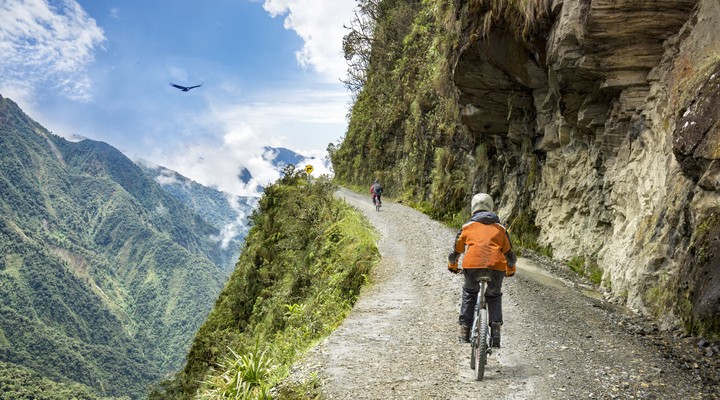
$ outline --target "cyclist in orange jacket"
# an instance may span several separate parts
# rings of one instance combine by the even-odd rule
[[[461,342],[469,342],[469,329],[472,324],[474,311],[481,277],[490,275],[491,280],[488,285],[485,297],[488,305],[489,318],[491,331],[491,347],[500,347],[500,327],[503,323],[502,308],[502,294],[501,290],[504,277],[509,277],[515,275],[517,258],[513,252],[509,235],[497,216],[493,211],[494,205],[492,198],[487,193],[477,193],[471,200],[471,218],[462,228],[458,234],[454,243],[453,249],[448,258],[449,262],[448,266],[449,272],[458,273],[458,261],[460,254],[465,253],[462,264],[462,272],[464,276],[464,284],[462,288],[462,300],[459,318],[461,329],[459,338]]]

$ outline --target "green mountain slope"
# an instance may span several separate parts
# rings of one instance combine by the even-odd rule
[[[291,173],[287,168],[285,177],[267,188],[251,221],[253,225],[248,235],[235,270],[222,291],[211,313],[196,335],[184,369],[171,380],[164,383],[150,397],[154,399],[191,399],[199,391],[210,398],[222,398],[233,391],[224,379],[238,372],[235,354],[245,360],[260,360],[260,355],[277,367],[257,382],[247,384],[259,394],[276,383],[287,373],[290,365],[312,342],[329,333],[337,326],[353,304],[370,269],[379,258],[368,223],[345,203],[334,198],[334,186],[324,178],[309,183],[305,172]]]
[[[0,98],[0,292],[0,360],[23,366],[53,380],[79,382],[107,395],[140,397],[149,383],[180,367],[193,334],[205,318],[227,274],[212,261],[225,258],[217,238],[219,231],[145,175],[138,166],[107,144],[87,140],[73,143],[51,134],[28,117],[10,99]]]

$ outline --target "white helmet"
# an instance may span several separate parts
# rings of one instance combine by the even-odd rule
[[[494,204],[493,200],[491,196],[485,193],[479,193],[474,195],[471,201],[471,214],[475,214],[478,211],[485,211],[494,212]]]

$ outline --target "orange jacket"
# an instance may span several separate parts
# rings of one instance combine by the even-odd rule
[[[448,260],[455,263],[461,253],[466,253],[462,265],[463,269],[485,268],[514,273],[516,258],[513,252],[509,236],[505,228],[500,224],[499,219],[495,214],[487,212],[479,212],[474,215],[469,222],[465,224],[457,235],[453,250]],[[508,271],[509,266],[512,271]]]

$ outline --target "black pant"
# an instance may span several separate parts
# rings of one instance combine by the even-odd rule
[[[489,318],[489,322],[503,322],[502,309],[502,294],[501,290],[505,272],[484,268],[478,268],[476,269],[463,269],[464,280],[464,284],[462,288],[462,300],[459,318],[460,324],[471,326],[474,318],[474,311],[480,287],[480,278],[488,275],[491,279],[487,287],[485,294],[485,298],[488,305]]]

